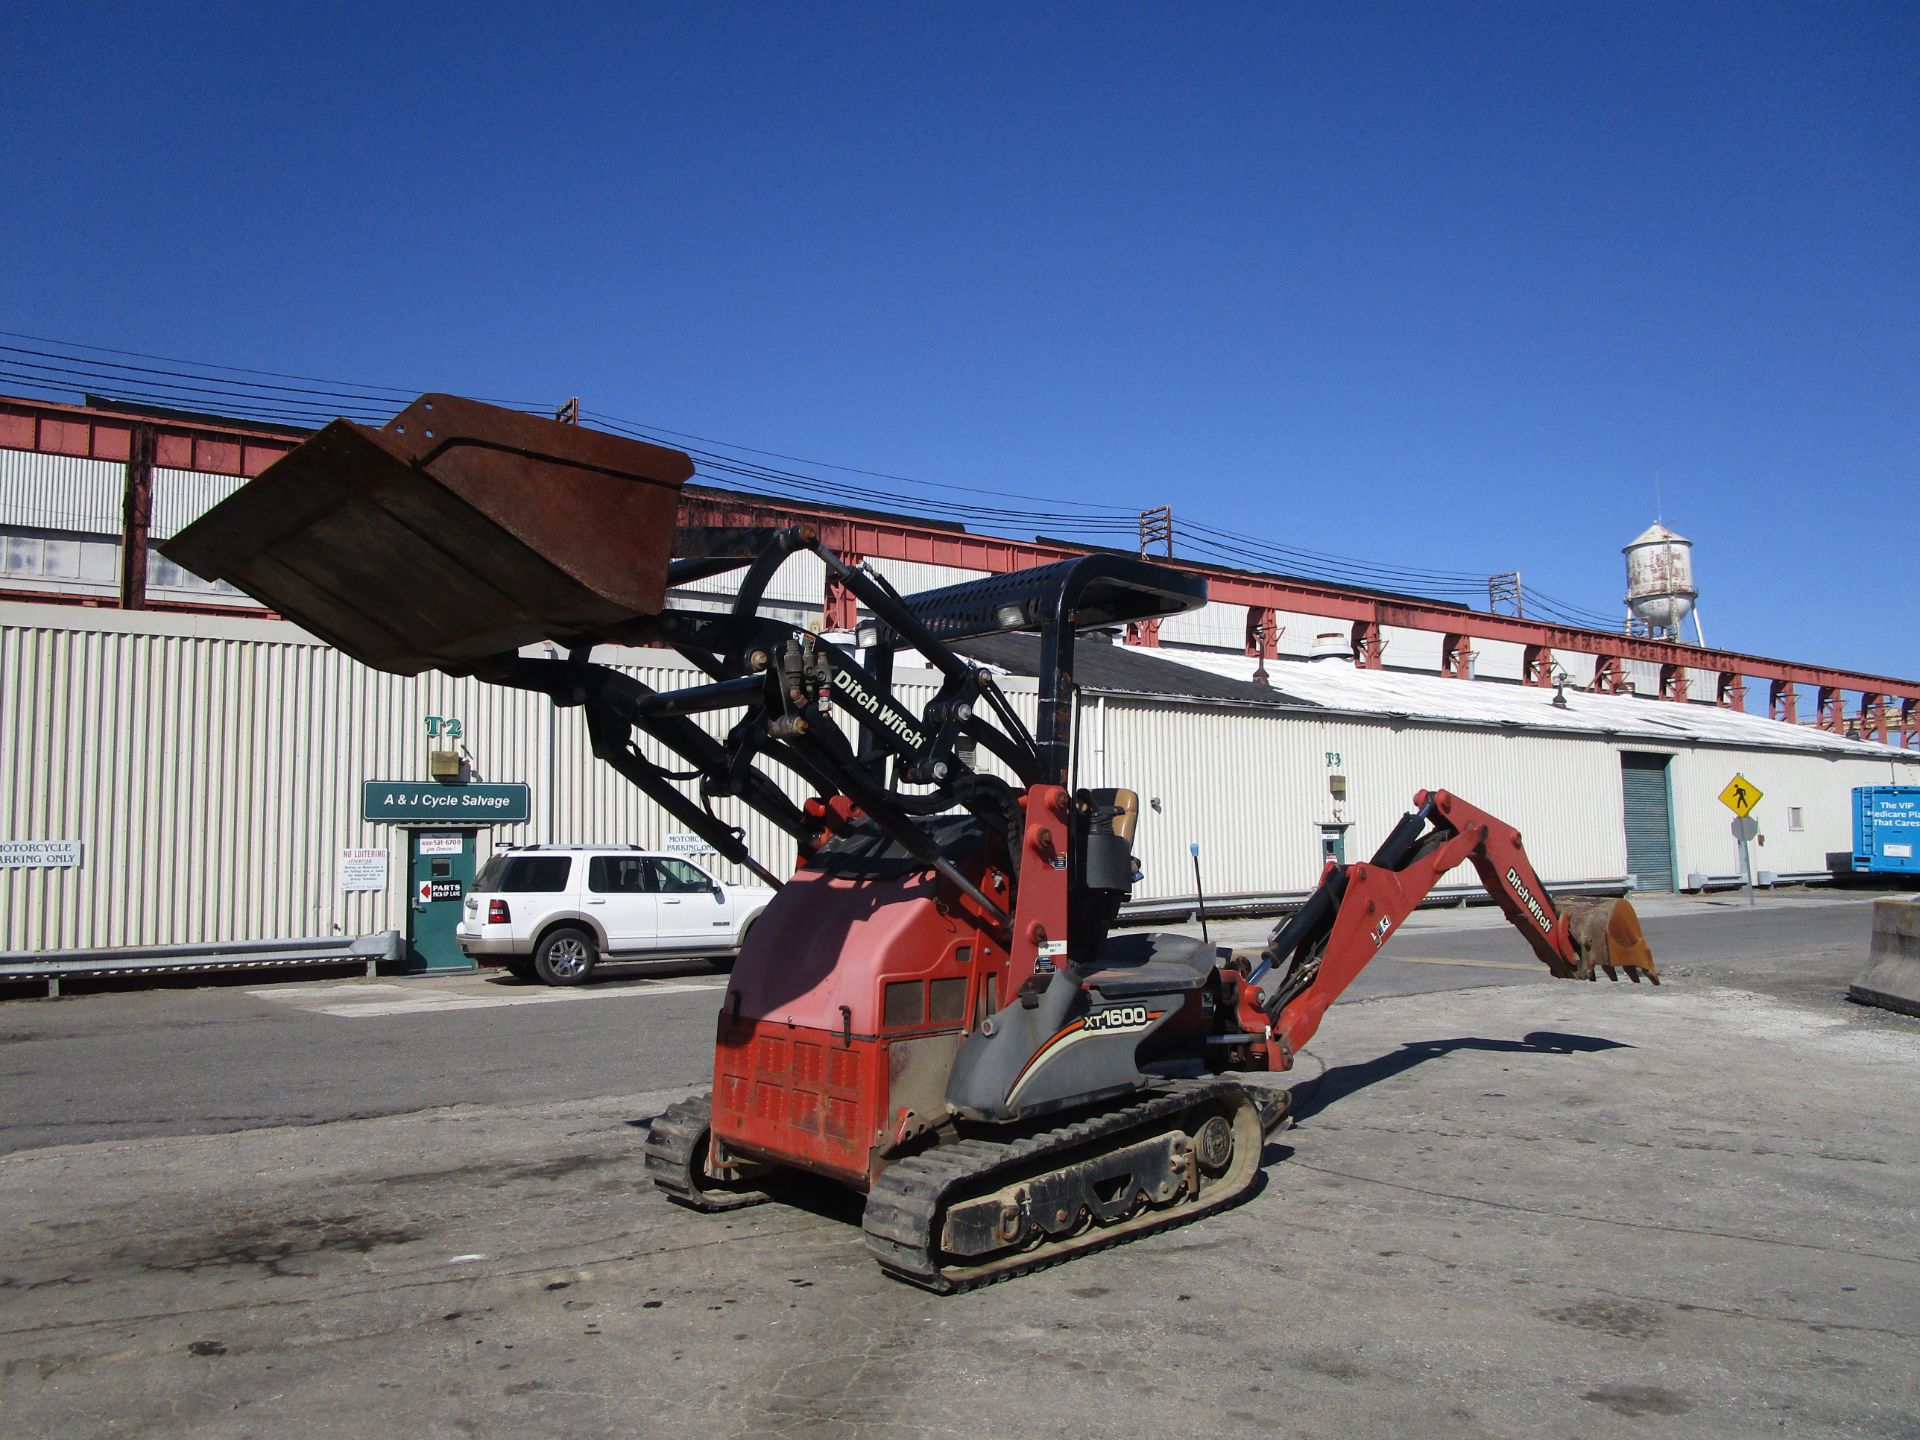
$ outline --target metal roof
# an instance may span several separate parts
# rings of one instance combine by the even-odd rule
[[[1462,680],[1402,671],[1361,669],[1343,655],[1312,660],[1280,659],[1266,661],[1269,685],[1254,683],[1255,658],[1218,652],[1127,646],[1086,635],[1075,650],[1075,680],[1087,693],[1136,695],[1329,712],[1447,724],[1630,738],[1653,743],[1703,743],[1880,758],[1920,765],[1919,754],[1722,707],[1566,689],[1564,709],[1556,705],[1554,689],[1483,680]],[[1013,634],[965,645],[968,654],[1017,674],[1034,674],[1039,656],[1035,637]]]

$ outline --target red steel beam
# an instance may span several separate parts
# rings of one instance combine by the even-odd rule
[[[154,598],[149,594],[143,607],[146,612],[256,620],[281,620],[279,613],[265,607]],[[31,603],[93,609],[124,609],[118,596],[106,594],[42,591],[24,588],[0,587],[0,603]]]
[[[154,434],[153,466],[251,478],[293,448],[302,437],[266,426],[259,429],[152,418],[41,401],[0,396],[0,447],[126,464],[133,458],[132,437],[135,429],[148,429]]]
[[[1287,610],[1339,619],[1364,626],[1360,635],[1376,635],[1387,626],[1460,636],[1462,651],[1474,640],[1505,641],[1550,652],[1568,652],[1734,675],[1835,692],[1878,694],[1905,702],[1920,701],[1920,682],[1479,612],[1417,597],[1384,596],[1291,577],[1276,577],[1176,561],[1175,566],[1206,576],[1214,602],[1247,608]],[[690,487],[682,497],[683,523],[753,525],[812,523],[836,552],[998,573],[1088,553],[1090,547],[1041,539],[1029,541],[973,534],[956,527],[889,516],[852,513],[822,505]],[[300,435],[271,427],[152,419],[43,401],[0,397],[0,447],[118,461],[130,459],[129,438],[135,425],[152,425],[156,435],[155,465],[251,477],[299,442]]]
[[[1174,561],[1175,565],[1207,576],[1210,599],[1221,604],[1316,614],[1355,622],[1460,635],[1473,640],[1505,641],[1555,652],[1563,651],[1812,686],[1870,692],[1920,701],[1920,683],[1844,670],[1490,614],[1410,597],[1385,598],[1298,579],[1257,575]],[[902,559],[996,573],[1087,553],[1087,548],[1040,540],[1028,542],[915,525],[901,518],[845,516],[827,509],[779,501],[759,502],[689,491],[684,508],[712,511],[691,523],[766,524],[773,518],[817,524],[830,548],[849,548],[872,559]]]

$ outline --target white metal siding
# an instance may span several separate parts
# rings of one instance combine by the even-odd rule
[[[1390,667],[1412,669],[1437,674],[1441,668],[1445,637],[1439,632],[1396,627],[1383,627],[1384,650],[1383,663]]]
[[[1525,673],[1525,647],[1519,643],[1487,639],[1474,639],[1469,646],[1474,654],[1474,675],[1481,678],[1499,680],[1522,680]]]
[[[117,463],[0,448],[0,525],[89,533],[118,535],[121,529],[126,467]]]
[[[15,450],[0,450],[0,524],[118,536],[121,528],[127,468],[123,463]],[[170,537],[245,482],[239,477],[155,467],[150,532],[156,542]]]
[[[1576,690],[1584,690],[1590,685],[1597,668],[1597,656],[1578,652],[1555,652],[1556,664],[1567,674],[1569,687]]]
[[[989,572],[914,561],[876,557],[868,561],[872,568],[886,579],[902,596],[945,587],[985,577]]]
[[[1537,868],[1547,883],[1615,879],[1626,873],[1616,758],[1611,745],[1591,740],[1420,727],[1409,723],[1107,698],[1104,747],[1100,743],[1100,700],[1084,701],[1082,781],[1137,789],[1143,805],[1139,842],[1146,878],[1135,899],[1154,899],[1193,894],[1191,842],[1201,843],[1205,882],[1210,894],[1256,896],[1303,892],[1316,882],[1321,864],[1319,826],[1347,823],[1349,861],[1367,857],[1423,788],[1447,788],[1519,827]],[[1347,777],[1347,803],[1337,806],[1329,786],[1333,773]],[[1478,883],[1464,866],[1448,883]]]
[[[1162,643],[1200,646],[1240,652],[1245,647],[1246,607],[1210,601],[1198,610],[1165,618],[1161,624],[1159,633]]]
[[[1317,640],[1321,634],[1335,634],[1343,644],[1350,643],[1352,624],[1337,618],[1300,612],[1276,611],[1275,620],[1280,633],[1276,652],[1282,656],[1309,656],[1314,653]],[[1244,620],[1241,640],[1244,644]]]
[[[482,832],[482,859],[495,840],[660,844],[676,825],[590,754],[580,715],[526,694],[436,675],[404,680],[365,669],[285,623],[0,604],[0,840],[82,840],[86,863],[77,870],[0,869],[0,949],[22,949],[250,939],[400,927],[405,917],[404,836],[359,820],[361,780],[418,778],[424,771],[424,715],[460,716],[477,779],[530,784],[532,823]],[[1140,835],[1147,900],[1192,894],[1190,843],[1198,840],[1211,895],[1299,894],[1318,878],[1320,825],[1347,823],[1349,859],[1365,859],[1422,787],[1445,787],[1517,825],[1548,883],[1614,879],[1627,873],[1618,751],[1670,747],[1679,871],[1731,876],[1735,849],[1718,793],[1737,770],[1764,791],[1754,865],[1784,875],[1822,871],[1827,853],[1850,847],[1850,790],[1857,785],[1920,782],[1920,755],[1828,756],[1717,744],[1658,746],[1601,735],[1551,734],[1409,720],[1089,696],[1080,705],[1078,783],[1134,787],[1145,800]],[[360,896],[337,889],[337,851],[344,846],[385,846],[392,854],[388,891]],[[623,651],[601,657],[660,689],[686,684],[697,672],[667,652]],[[745,826],[749,845],[778,874],[789,868],[792,842],[750,811],[720,801],[718,813]],[[935,693],[927,672],[902,670],[897,688],[916,710]],[[1036,710],[1034,681],[1002,680],[1030,727]],[[1345,776],[1348,798],[1336,808],[1328,778]],[[1785,829],[1791,807],[1804,811],[1804,831]]]
[[[435,674],[405,679],[369,670],[283,622],[65,611],[39,606],[0,607],[0,839],[83,841],[85,863],[77,869],[0,869],[0,949],[56,949],[358,933],[405,926],[405,838],[398,829],[359,821],[362,780],[416,779],[425,773],[425,715],[460,716],[476,780],[528,782],[534,799],[532,823],[481,830],[481,859],[496,842],[661,842],[676,824],[592,755],[579,711],[556,711],[541,697]],[[338,890],[338,850],[382,845],[391,852],[388,890],[353,895]],[[790,870],[793,841],[746,807],[722,800],[716,812],[745,828],[748,846],[778,875]],[[664,652],[626,651],[601,657],[656,688],[676,688],[699,678],[692,665]],[[935,676],[903,670],[896,689],[916,710],[935,694]],[[1035,705],[1032,681],[1002,682],[1030,726]],[[722,879],[744,881],[746,873],[722,863]],[[729,722],[725,714],[704,718],[717,733]]]
[[[1920,776],[1920,756],[1900,756],[1891,751],[1888,760],[1702,747],[1679,752],[1670,770],[1681,879],[1690,871],[1718,879],[1738,876],[1738,842],[1732,830],[1733,815],[1717,798],[1737,772],[1753,783],[1764,797],[1752,813],[1764,842],[1750,844],[1752,868],[1784,876],[1825,873],[1827,853],[1850,850],[1853,821],[1851,791],[1857,786],[1915,783]],[[1803,830],[1788,830],[1789,809],[1803,810]]]
[[[1689,700],[1696,703],[1716,703],[1718,695],[1719,673],[1716,671],[1689,667],[1685,672],[1689,689]]]
[[[816,554],[800,553],[789,557],[775,574],[764,593],[766,599],[809,610],[817,617],[824,605],[826,582],[825,562]],[[726,597],[729,602],[736,593],[744,571],[732,571],[675,587],[675,593],[715,595]]]
[[[247,482],[241,477],[156,467],[153,472],[150,536],[155,543],[170,538]]]

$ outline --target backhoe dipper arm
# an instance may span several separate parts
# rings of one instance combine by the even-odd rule
[[[1278,1053],[1268,1053],[1269,1068],[1284,1069],[1315,1032],[1323,1015],[1441,878],[1461,862],[1471,862],[1489,893],[1555,977],[1593,980],[1601,970],[1614,980],[1622,968],[1636,984],[1643,973],[1657,985],[1658,975],[1631,906],[1624,900],[1554,900],[1529,863],[1516,830],[1446,791],[1424,791],[1369,862],[1346,867],[1330,861],[1317,889],[1289,920],[1277,927],[1248,979],[1257,999],[1242,998],[1241,1024],[1254,1033],[1266,1032]]]

